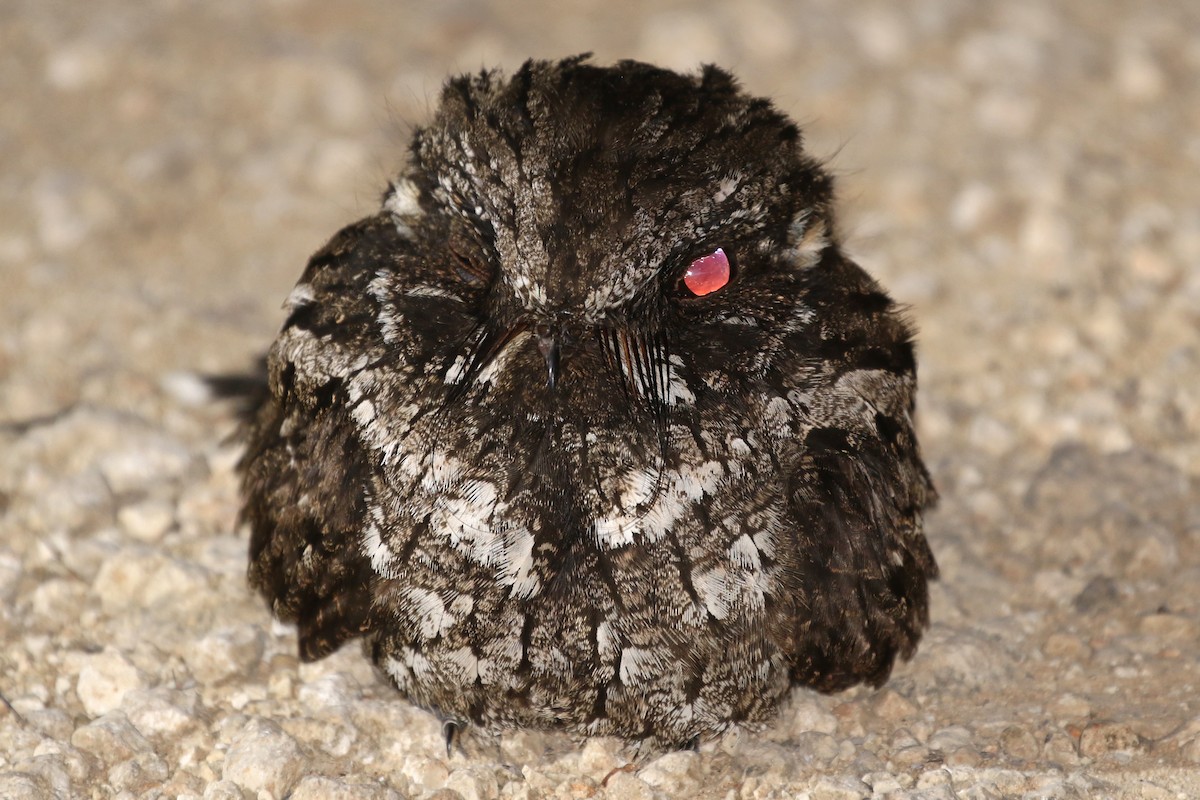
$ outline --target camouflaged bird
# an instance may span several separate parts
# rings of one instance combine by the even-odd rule
[[[269,390],[252,416],[243,463],[244,515],[252,530],[249,577],[279,618],[297,624],[301,656],[316,660],[357,636],[405,697],[453,722],[556,729],[679,746],[768,719],[796,685],[827,692],[885,681],[897,656],[911,656],[927,620],[927,585],[937,568],[922,532],[922,514],[935,497],[912,427],[916,371],[911,330],[888,295],[839,247],[831,178],[802,148],[800,130],[766,100],[750,96],[717,67],[686,76],[628,60],[607,68],[576,59],[528,62],[511,77],[493,71],[448,81],[432,122],[414,133],[408,169],[388,187],[379,212],[340,231],[312,260],[286,303],[287,319],[269,354]]]

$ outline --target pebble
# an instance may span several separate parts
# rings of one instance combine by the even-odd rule
[[[72,781],[71,773],[65,761],[60,755],[48,753],[17,761],[14,771],[29,773],[41,779],[41,783],[48,790],[39,798],[66,798],[71,796],[70,792]]]
[[[861,14],[856,14],[847,21],[859,47],[867,58],[879,64],[891,64],[907,56],[910,50],[909,36],[911,32],[898,12],[886,6],[866,7]]]
[[[1049,705],[1049,710],[1058,720],[1080,720],[1089,717],[1092,712],[1092,705],[1083,698],[1071,693],[1066,693],[1055,698]]]
[[[39,776],[25,772],[18,772],[14,770],[0,773],[0,796],[8,800],[44,800],[53,796],[46,782]]]
[[[1120,598],[1120,589],[1116,581],[1108,576],[1101,575],[1092,578],[1072,601],[1073,608],[1082,614],[1090,614],[1108,609],[1117,604]]]
[[[1057,658],[1080,662],[1086,661],[1091,655],[1091,649],[1079,636],[1069,633],[1053,632],[1047,636],[1041,648],[1044,655],[1050,658]]]
[[[74,578],[50,578],[37,585],[32,591],[29,597],[29,606],[34,616],[43,622],[67,619],[78,619],[87,601],[87,588]]]
[[[1058,729],[1050,732],[1047,736],[1042,748],[1042,755],[1044,760],[1064,768],[1072,767],[1079,763],[1079,754],[1077,742],[1066,730]]]
[[[0,603],[5,604],[12,602],[16,595],[19,583],[24,571],[20,560],[12,551],[2,550],[0,554]]]
[[[983,756],[979,750],[972,746],[964,746],[955,749],[945,757],[945,762],[948,766],[957,767],[973,767],[979,765],[983,760]]]
[[[1000,733],[998,742],[1002,751],[1011,758],[1027,761],[1033,761],[1039,756],[1040,747],[1033,733],[1027,729],[1021,726],[1012,725],[1005,728]]]
[[[77,785],[87,785],[92,774],[96,762],[92,756],[71,745],[58,742],[43,742],[34,751],[34,756],[53,756],[66,772],[71,781]]]
[[[87,714],[92,717],[99,717],[119,707],[127,693],[134,690],[145,688],[145,680],[139,670],[119,652],[113,649],[107,649],[103,652],[85,657],[77,680],[76,693]]]
[[[1198,736],[1186,741],[1180,749],[1180,754],[1185,761],[1192,764],[1200,764],[1200,736]]]
[[[838,719],[829,708],[830,703],[827,699],[805,692],[797,692],[790,706],[790,713],[786,710],[779,726],[787,731],[792,736],[811,731],[826,734],[835,734],[838,729]]]
[[[153,752],[139,754],[128,760],[114,766],[108,773],[108,781],[112,788],[119,792],[125,791],[138,794],[162,784],[169,776],[169,768],[165,761]]]
[[[72,92],[93,86],[107,79],[113,67],[110,50],[94,39],[83,38],[78,40],[58,45],[48,57],[45,67],[45,78],[51,87],[58,90]]]
[[[654,800],[655,794],[651,786],[637,776],[627,771],[617,771],[610,776],[606,784],[605,800]]]
[[[331,673],[320,677],[313,681],[303,682],[297,691],[297,698],[304,708],[312,712],[324,710],[337,710],[344,707],[360,694],[360,689],[353,679],[343,673]]]
[[[337,758],[345,757],[350,751],[358,736],[358,730],[341,722],[307,717],[301,717],[284,720],[280,723],[284,731],[309,748],[321,751]]]
[[[869,786],[875,795],[886,796],[904,790],[906,781],[902,781],[902,777],[885,772],[872,772],[862,776],[862,782]]]
[[[931,630],[921,648],[921,670],[913,673],[921,688],[935,691],[947,685],[963,689],[984,689],[1006,681],[1014,658],[994,639],[968,628],[958,628],[936,640]]]
[[[252,792],[270,792],[276,799],[285,796],[299,780],[309,762],[296,741],[282,731],[276,724],[260,718],[254,718],[247,723],[241,733],[234,738],[226,754],[222,771],[222,778],[233,782],[243,789]]]
[[[819,767],[826,767],[842,755],[838,740],[831,735],[813,731],[809,731],[797,735],[791,743],[799,755],[799,760],[806,764]]]
[[[1086,727],[1081,734],[1079,748],[1081,755],[1093,758],[1104,758],[1119,755],[1131,755],[1145,751],[1146,744],[1128,724],[1117,722],[1097,722]]]
[[[1200,625],[1194,619],[1177,614],[1163,613],[1158,613],[1145,616],[1140,621],[1138,627],[1140,633],[1152,637],[1162,646],[1173,645],[1177,647],[1193,647],[1200,639]]]
[[[145,501],[121,507],[117,515],[118,523],[125,532],[135,539],[144,542],[150,543],[159,541],[175,523],[175,509],[173,503],[160,499],[151,499]]]
[[[190,672],[199,680],[206,683],[217,683],[234,676],[250,674],[259,668],[264,652],[266,638],[262,628],[252,625],[241,625],[216,631],[188,645],[184,652],[184,659]]]
[[[25,523],[35,530],[52,531],[94,530],[110,519],[113,512],[113,498],[99,470],[91,466],[76,473],[60,474],[46,480],[31,476],[33,486],[23,488],[37,495],[38,501],[36,505],[23,509],[18,506],[15,516],[21,517]]]
[[[888,753],[888,762],[890,767],[910,772],[920,765],[925,763],[929,760],[930,752],[926,747],[919,745],[914,745],[893,750]]]
[[[76,729],[76,720],[64,710],[59,708],[42,708],[33,710],[21,709],[19,712],[26,723],[33,729],[50,738],[63,742],[70,741],[73,733]],[[0,716],[3,716],[4,709],[0,706]],[[18,706],[18,702],[13,702],[14,706]]]
[[[289,795],[290,800],[401,800],[401,796],[394,790],[375,783],[350,782],[323,776],[310,775],[302,778]]]
[[[930,735],[927,741],[927,746],[933,751],[949,752],[967,744],[972,740],[972,735],[969,729],[961,725],[956,725],[937,730]]]
[[[189,474],[194,474],[203,469],[203,460],[174,438],[136,425],[127,424],[119,437],[119,443],[111,450],[100,455],[97,463],[111,491],[116,495],[132,494],[169,481],[176,481]]]
[[[499,796],[499,785],[494,768],[482,764],[455,768],[447,777],[444,788],[455,792],[464,800],[496,800]]]
[[[72,745],[97,757],[102,763],[111,765],[118,763],[140,753],[153,751],[153,746],[130,722],[122,711],[112,711],[75,730],[70,739]]]
[[[204,791],[203,800],[245,800],[242,790],[237,784],[229,780],[222,779],[208,784]]]
[[[914,789],[914,794],[922,800],[960,800],[961,795],[956,792],[953,780],[946,769],[927,769],[918,776]]]
[[[876,714],[883,720],[894,723],[914,718],[920,713],[917,706],[898,692],[889,688],[884,688],[873,698],[872,706]]]
[[[195,690],[172,690],[164,688],[147,689],[135,689],[126,693],[121,705],[121,709],[133,725],[144,735],[150,737],[169,737],[175,740],[186,731],[201,725],[203,720],[196,714],[197,698]]]
[[[693,751],[676,751],[656,758],[637,772],[637,777],[651,787],[670,797],[679,797],[694,796],[700,786],[703,760]]]
[[[1139,48],[1126,47],[1119,50],[1114,70],[1114,81],[1118,90],[1125,98],[1140,102],[1149,102],[1160,98],[1166,89],[1168,82],[1162,70],[1149,53]]]
[[[425,790],[431,790],[438,789],[446,785],[451,772],[444,761],[419,755],[408,757],[403,760],[399,773],[414,785],[421,787]]]
[[[92,587],[106,613],[117,614],[135,607],[145,609],[157,617],[171,619],[186,616],[189,610],[209,603],[209,571],[195,563],[174,558],[161,552],[131,546],[123,549],[110,557],[101,565]]]
[[[588,739],[581,748],[578,757],[578,768],[580,772],[599,782],[620,765],[617,753],[619,746],[616,740],[610,737]]]

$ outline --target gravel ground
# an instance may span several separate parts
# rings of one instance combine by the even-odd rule
[[[919,0],[914,3],[757,0],[735,3],[345,2],[62,2],[6,0],[0,12],[0,695],[0,797],[375,798],[1200,797],[1200,116],[1200,6],[1192,0],[1145,2]],[[353,646],[318,664],[299,664],[293,630],[275,624],[244,583],[246,531],[237,529],[232,409],[206,401],[195,374],[241,370],[267,345],[281,320],[279,305],[311,252],[341,225],[371,211],[388,175],[401,164],[406,126],[424,119],[445,74],[586,50],[684,68],[714,60],[804,122],[810,147],[838,172],[851,251],[910,308],[921,329],[922,441],[943,498],[927,529],[944,574],[933,593],[933,624],[918,654],[881,690],[821,696],[800,692],[773,727],[656,758],[601,739],[581,745],[551,734],[468,735],[464,750],[447,758],[436,720],[398,699]]]

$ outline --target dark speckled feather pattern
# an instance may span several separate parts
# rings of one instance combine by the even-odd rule
[[[556,728],[677,746],[767,720],[797,684],[827,692],[886,679],[897,656],[910,657],[927,622],[927,583],[937,571],[922,531],[922,515],[935,498],[913,431],[915,362],[911,331],[883,290],[839,249],[829,175],[802,151],[799,128],[715,67],[685,76],[630,61],[605,68],[573,60],[528,63],[509,78],[496,71],[449,81],[433,121],[415,133],[409,169],[389,186],[379,213],[345,228],[313,258],[287,303],[287,320],[268,357],[269,391],[251,419],[243,467],[244,515],[252,528],[249,579],[280,618],[297,623],[302,657],[316,659],[361,636],[378,665],[410,700],[449,718],[486,725]],[[732,278],[719,292],[693,298],[680,283],[688,264],[720,247],[732,260]]]

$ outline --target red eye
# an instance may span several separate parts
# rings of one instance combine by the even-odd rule
[[[731,274],[730,263],[723,249],[719,248],[710,254],[696,259],[691,263],[682,278],[683,284],[691,294],[698,297],[710,294],[719,290],[728,284]]]

